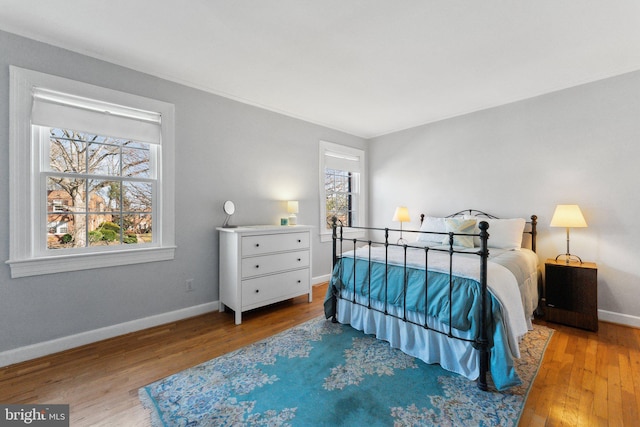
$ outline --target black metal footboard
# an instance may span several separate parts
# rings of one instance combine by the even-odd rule
[[[389,233],[402,231],[385,228],[350,227],[350,229],[366,230],[371,232],[384,233],[384,241],[376,242],[371,240],[357,239],[345,239],[343,235],[343,228],[334,216],[332,222],[333,260],[334,270],[341,257],[345,243],[349,246],[353,245],[354,254],[353,267],[354,284],[348,302],[418,326],[424,329],[445,335],[450,338],[469,342],[479,353],[479,376],[477,382],[478,388],[486,391],[488,387],[487,382],[487,374],[489,370],[490,338],[490,304],[487,283],[487,265],[489,254],[488,244],[489,234],[488,230],[489,225],[485,220],[478,223],[479,234],[438,233],[413,231],[412,233],[441,234],[443,238],[449,237],[447,246],[431,247],[414,246],[404,243],[393,243],[389,241]],[[449,281],[448,298],[449,307],[453,307],[453,282],[454,278],[453,265],[454,254],[461,253],[477,255],[480,265],[480,308],[476,320],[478,324],[478,335],[473,338],[464,338],[454,333],[453,320],[453,309],[449,310],[448,330],[440,330],[429,326],[427,313],[429,288],[428,273],[429,265],[429,255],[434,251],[448,253],[449,273]],[[356,265],[358,261],[355,253],[357,246],[368,245],[369,249],[368,265],[369,272],[367,280],[371,281],[371,249],[373,245],[384,246],[385,259],[384,264],[384,295],[383,308],[372,303],[371,291],[365,301],[356,299]],[[418,322],[407,316],[407,306],[406,302],[408,281],[407,274],[407,250],[414,249],[424,250],[424,263],[425,267],[424,280],[424,322]],[[389,266],[389,247],[400,247],[404,254],[403,272],[404,282],[404,296],[405,300],[402,306],[402,313],[392,312],[388,310],[389,305],[387,301],[387,282]],[[478,237],[481,245],[473,251],[459,251],[454,246],[454,238],[461,235]],[[332,292],[330,299],[336,308],[338,299],[345,299],[341,292]],[[532,245],[535,249],[535,234],[536,218],[532,215],[532,230],[526,232],[532,234]],[[335,310],[331,320],[337,322]],[[369,283],[369,292],[372,284]]]

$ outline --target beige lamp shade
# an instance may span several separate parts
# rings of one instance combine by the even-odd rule
[[[287,205],[287,209],[288,213],[290,213],[295,214],[299,212],[299,208],[298,201],[288,201]]]
[[[410,220],[409,213],[407,207],[401,206],[396,208],[392,221],[407,222],[411,221]]]
[[[566,228],[566,254],[561,254],[556,257],[556,261],[563,256],[566,258],[567,265],[571,260],[576,259],[582,264],[581,258],[576,255],[572,255],[570,252],[570,228],[587,227],[587,224],[581,211],[578,205],[557,205],[550,224],[551,227],[562,227]]]
[[[575,228],[578,227],[587,227],[587,224],[581,211],[578,205],[557,205],[551,221],[550,226],[555,227]]]

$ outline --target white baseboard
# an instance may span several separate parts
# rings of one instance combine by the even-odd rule
[[[220,304],[216,301],[143,318],[60,338],[44,342],[26,346],[6,351],[0,353],[0,367],[2,367],[66,350],[121,335],[141,330],[214,311],[218,311]]]
[[[598,310],[598,316],[599,320],[623,325],[632,327],[636,328],[640,328],[640,317],[634,316],[603,310]]]
[[[331,276],[331,274],[328,274],[320,276],[312,277],[312,285],[316,285],[328,282],[330,280]]]

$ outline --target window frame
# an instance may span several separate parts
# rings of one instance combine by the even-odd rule
[[[175,155],[174,126],[175,108],[173,104],[17,67],[10,65],[10,258],[6,263],[10,265],[12,278],[167,260],[175,259]],[[42,214],[39,210],[42,204],[40,174],[42,167],[39,141],[34,140],[31,123],[34,88],[42,88],[142,110],[158,112],[161,116],[161,143],[158,149],[157,172],[156,214],[158,218],[156,243],[144,247],[121,245],[112,249],[92,248],[72,253],[44,252],[39,250],[41,242],[36,239],[42,236],[37,227],[42,227]]]
[[[327,161],[326,162],[327,153],[341,154],[347,157],[358,158],[358,177],[353,177],[359,187],[357,193],[357,205],[356,210],[357,220],[357,224],[362,227],[366,226],[367,217],[366,212],[367,194],[366,187],[367,179],[366,158],[364,150],[336,143],[321,140],[319,143],[319,182],[320,204],[320,220],[319,229],[321,242],[326,242],[332,240],[332,233],[331,229],[326,229],[326,217],[327,213],[326,206],[325,172]],[[343,228],[343,236],[349,238],[361,238],[365,237],[365,231],[348,227]],[[339,170],[347,170],[345,169],[336,169]]]

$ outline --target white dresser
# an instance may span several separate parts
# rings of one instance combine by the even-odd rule
[[[219,232],[219,286],[220,312],[226,306],[235,311],[235,323],[240,325],[242,312],[298,296],[308,294],[309,302],[312,302],[311,273],[311,226],[244,226],[236,228],[216,228]]]

